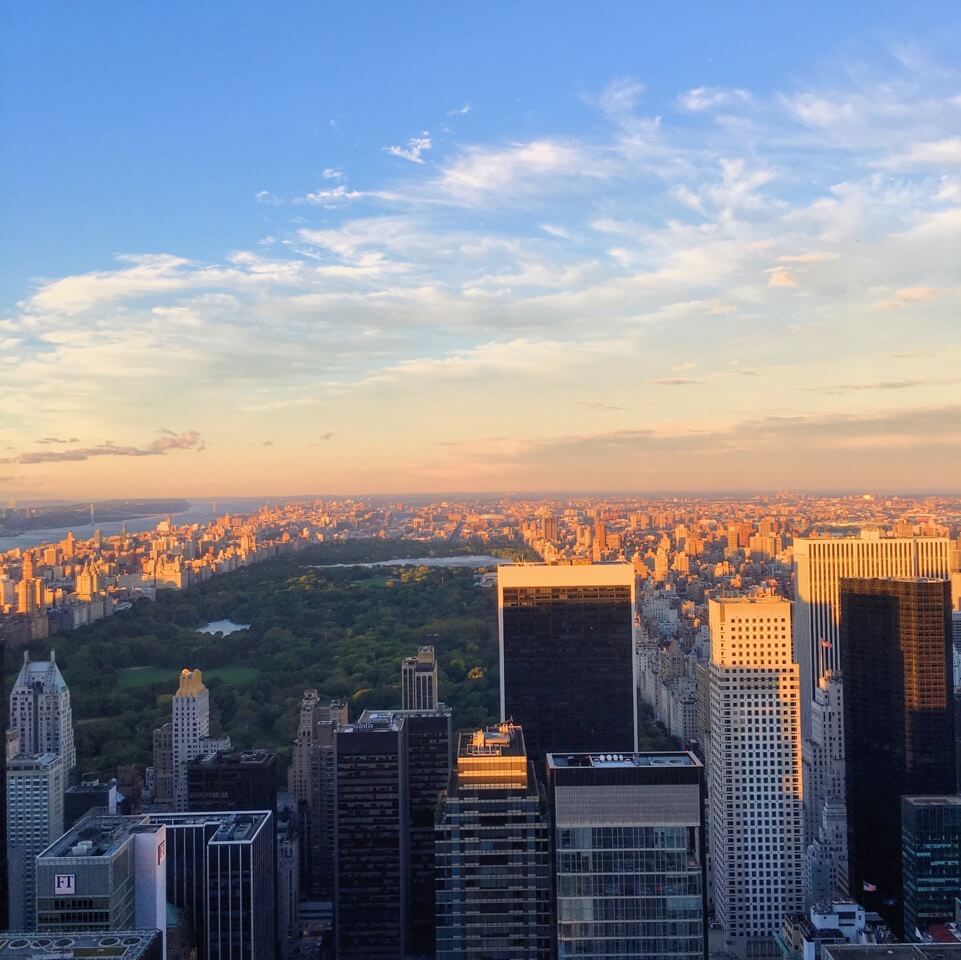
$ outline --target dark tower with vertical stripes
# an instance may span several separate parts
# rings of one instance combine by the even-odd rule
[[[5,640],[0,635],[0,930],[8,929],[9,890],[8,885],[7,838],[7,798],[6,775],[7,737],[8,712],[5,665]]]

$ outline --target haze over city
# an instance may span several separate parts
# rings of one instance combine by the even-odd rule
[[[0,324],[0,496],[9,499],[564,489],[683,490],[727,489],[958,490],[961,447],[958,242],[961,238],[961,87],[956,9],[945,3],[780,7],[639,5],[377,5],[375,30],[353,10],[293,3],[283,18],[255,4],[231,5],[230,13],[175,4],[160,11],[115,4],[19,5],[5,10],[2,110],[10,143],[0,162],[6,195]]]

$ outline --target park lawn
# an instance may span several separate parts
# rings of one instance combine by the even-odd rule
[[[158,683],[169,682],[172,691],[176,688],[178,677],[177,671],[172,671],[165,668],[150,666],[137,666],[121,669],[118,673],[118,683],[121,687],[130,688],[151,686]],[[242,686],[250,683],[258,677],[260,671],[252,667],[237,665],[210,669],[202,672],[205,682],[218,677],[228,685]]]

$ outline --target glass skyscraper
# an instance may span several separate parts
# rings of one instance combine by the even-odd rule
[[[632,752],[636,747],[636,668],[633,641],[634,570],[627,562],[579,565],[518,564],[498,567],[498,608],[500,635],[501,718],[523,726],[527,753],[539,771],[548,752],[603,751]]]
[[[840,581],[843,699],[850,871],[853,894],[865,894],[865,906],[876,908],[900,932],[902,920],[901,796],[916,794],[954,794],[956,779],[950,616],[951,594],[948,580],[914,578],[892,579],[849,578]]]
[[[548,755],[547,786],[550,799],[555,913],[554,936],[557,960],[612,960],[616,958],[664,956],[682,960],[702,960],[706,957],[707,913],[703,809],[704,792],[703,767],[692,753],[660,753]]]
[[[924,934],[930,925],[946,923],[955,919],[955,898],[961,896],[961,796],[906,796],[901,798],[904,921],[905,935],[912,940]]]

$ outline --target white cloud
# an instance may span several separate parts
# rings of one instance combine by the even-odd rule
[[[342,171],[336,168],[327,167],[322,172],[322,177],[325,179],[343,179],[344,175]]]
[[[961,166],[961,137],[951,137],[932,141],[915,143],[906,149],[881,160],[880,165],[889,168],[901,170],[931,167],[938,168]]]
[[[447,111],[446,116],[450,117],[467,115],[472,109],[471,103],[466,103],[458,108]]]
[[[388,154],[405,159],[416,164],[424,164],[423,153],[431,148],[432,144],[428,130],[424,131],[421,136],[408,139],[406,147],[394,145],[383,148]]]
[[[679,96],[678,101],[681,107],[685,110],[693,112],[707,111],[716,107],[749,102],[751,98],[747,90],[735,88],[698,87]]]

